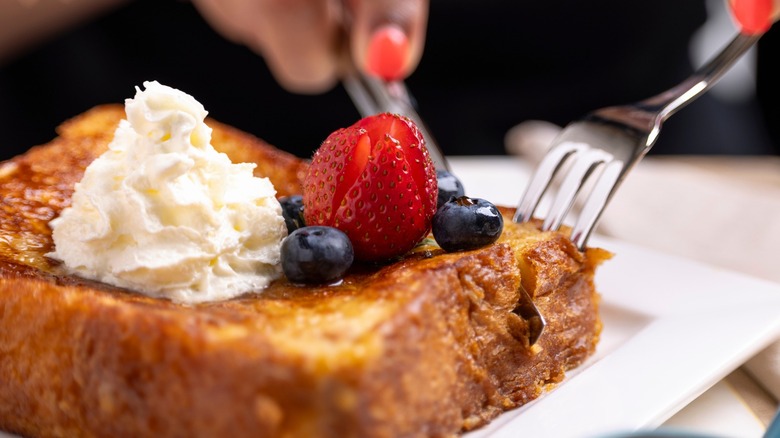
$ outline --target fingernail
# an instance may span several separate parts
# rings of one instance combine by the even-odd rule
[[[386,25],[379,28],[372,34],[368,44],[367,53],[367,60],[366,67],[369,73],[377,76],[388,81],[402,78],[407,60],[409,51],[409,42],[408,38],[401,28],[395,25]]]
[[[749,34],[761,34],[765,32],[770,28],[772,23],[771,18],[773,6],[772,0],[730,0],[732,15],[740,27],[742,33]]]

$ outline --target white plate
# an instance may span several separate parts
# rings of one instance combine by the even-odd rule
[[[486,427],[468,434],[467,438],[528,436],[532,437],[585,438],[656,427],[770,343],[780,336],[780,285],[715,268],[693,261],[663,254],[614,240],[594,236],[590,243],[612,251],[617,255],[597,271],[596,284],[603,297],[601,311],[604,322],[603,336],[595,355],[574,371],[552,391],[523,407],[503,414]],[[468,160],[455,158],[452,162],[454,172],[459,175],[471,196],[483,197],[504,205],[515,205],[529,173],[526,165],[508,159]]]
[[[780,335],[780,285],[762,281],[614,241],[594,238],[593,243],[615,252],[617,256],[602,266],[596,277],[597,286],[602,295],[603,336],[595,356],[570,374],[557,388],[522,408],[503,414],[485,428],[469,434],[467,438],[532,436],[577,437],[594,437],[610,433],[656,427],[763,348]]]

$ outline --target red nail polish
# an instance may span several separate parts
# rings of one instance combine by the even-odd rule
[[[734,18],[741,28],[741,32],[747,34],[760,34],[766,32],[772,25],[771,16],[773,7],[772,0],[730,0],[731,11]]]
[[[403,76],[409,51],[409,42],[407,36],[398,26],[392,25],[386,25],[376,30],[372,35],[368,45],[367,54],[367,62],[366,67],[369,73],[389,81],[399,79]]]

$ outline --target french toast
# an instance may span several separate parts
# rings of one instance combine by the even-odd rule
[[[263,291],[216,303],[185,305],[66,275],[57,262],[45,256],[54,248],[48,223],[66,206],[87,165],[105,150],[124,111],[121,105],[105,105],[93,109],[59,126],[57,139],[0,165],[0,430],[33,437],[192,437],[196,436],[345,437],[453,436],[483,425],[502,412],[535,399],[594,352],[600,335],[599,296],[593,285],[594,269],[611,254],[595,247],[581,253],[563,232],[541,232],[537,222],[514,224],[506,208],[504,233],[497,243],[476,250],[451,253],[424,244],[392,264],[355,266],[339,285],[300,287],[280,278]],[[250,135],[210,119],[213,146],[236,162],[256,162],[255,175],[270,177],[280,196],[299,193],[308,162],[278,150]],[[523,285],[547,320],[547,329],[535,345],[529,345],[527,322],[514,313]]]

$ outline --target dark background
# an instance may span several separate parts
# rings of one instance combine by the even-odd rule
[[[690,74],[688,40],[706,18],[703,2],[671,0],[632,2],[618,0],[521,2],[489,0],[477,1],[432,0],[425,54],[419,68],[406,82],[419,102],[419,111],[447,154],[504,154],[503,135],[513,126],[527,119],[547,120],[562,125],[592,109],[642,99],[666,89]],[[301,157],[308,157],[331,131],[353,123],[360,117],[341,86],[321,95],[295,95],[284,90],[275,83],[261,58],[246,48],[227,41],[213,31],[189,2],[173,0],[137,0],[0,64],[0,145],[5,159],[51,139],[57,124],[100,103],[123,103],[144,80],[154,80],[181,89],[197,98],[214,118],[254,134]],[[670,119],[652,153],[719,154],[780,154],[778,73],[770,58],[778,56],[778,29],[771,30],[759,44],[758,101],[730,106],[707,94]]]

